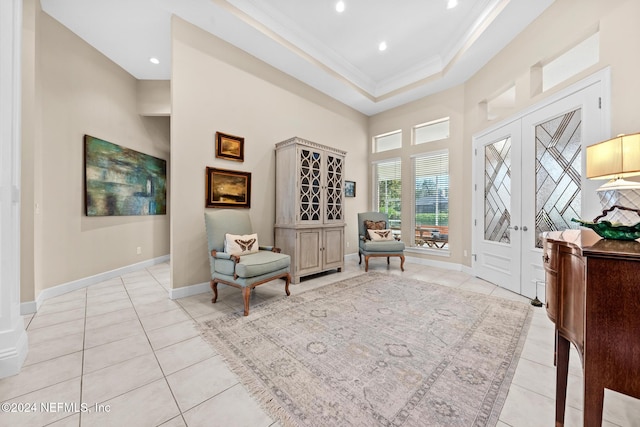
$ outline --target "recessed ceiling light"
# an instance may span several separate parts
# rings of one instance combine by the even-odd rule
[[[458,4],[458,0],[448,0],[447,3],[447,9],[451,9],[456,7]]]
[[[387,49],[387,45],[385,41],[383,41],[379,44],[378,49],[381,51],[385,51]]]
[[[151,63],[156,64],[156,65],[160,63],[159,59],[154,57],[151,57],[149,60]]]
[[[345,9],[345,3],[341,0],[337,2],[336,7],[336,11],[340,13],[342,13]]]

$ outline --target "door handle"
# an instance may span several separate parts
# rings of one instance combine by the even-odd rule
[[[509,226],[506,228],[511,229],[512,229],[516,231],[520,230],[518,229],[520,228],[516,225],[517,226]]]

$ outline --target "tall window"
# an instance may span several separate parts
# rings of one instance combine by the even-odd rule
[[[387,213],[389,218],[389,227],[393,229],[400,229],[401,221],[401,163],[400,159],[382,161],[374,164],[374,173],[376,193],[375,195],[377,208],[379,212]]]
[[[449,154],[447,150],[420,155],[413,158],[415,183],[415,227],[416,231],[415,246],[420,247],[428,247],[438,249],[448,249],[449,213]]]

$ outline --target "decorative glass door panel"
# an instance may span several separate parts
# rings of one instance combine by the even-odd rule
[[[299,213],[301,221],[322,221],[321,202],[321,154],[307,149],[302,149],[300,152],[300,160],[301,164],[300,171],[300,211]]]
[[[577,109],[535,126],[536,152],[536,202],[535,215],[536,237],[535,248],[542,248],[541,232],[571,228],[577,228],[577,224],[571,221],[572,218],[580,218],[581,206],[581,151],[582,147],[581,128],[581,109]]]
[[[326,155],[326,179],[327,184],[326,193],[326,222],[343,221],[343,208],[342,204],[343,196],[343,158],[331,155]]]
[[[484,146],[485,155],[484,182],[485,189],[484,206],[484,239],[489,241],[507,243],[511,243],[509,230],[511,219],[511,136]]]
[[[475,162],[474,183],[474,204],[477,217],[474,221],[474,267],[479,277],[501,286],[514,292],[520,292],[520,284],[512,278],[520,276],[520,259],[514,259],[521,242],[520,224],[521,210],[521,189],[522,170],[520,166],[521,150],[522,149],[520,126],[513,121],[488,133],[476,140],[476,147],[474,151]]]

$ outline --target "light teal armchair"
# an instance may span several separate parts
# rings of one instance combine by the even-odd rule
[[[205,222],[207,234],[211,276],[210,284],[214,295],[212,303],[216,302],[218,295],[217,286],[219,282],[242,290],[244,302],[244,316],[249,315],[249,303],[251,290],[261,284],[277,279],[284,279],[286,296],[290,295],[289,287],[290,281],[290,255],[281,254],[279,249],[271,247],[261,246],[254,253],[244,254],[225,252],[225,238],[226,234],[235,235],[249,235],[253,233],[248,213],[236,210],[216,210],[205,213]],[[242,249],[247,249],[251,241],[236,239]]]
[[[379,212],[366,212],[358,214],[359,244],[359,264],[362,263],[363,254],[365,258],[365,273],[368,269],[369,257],[386,257],[388,265],[390,262],[390,257],[400,257],[400,269],[404,272],[404,264],[405,258],[404,254],[405,244],[399,241],[394,238],[389,226],[388,214]],[[380,240],[374,240],[370,238],[370,234],[366,225],[367,221],[372,228],[374,235],[377,230],[382,237]]]

